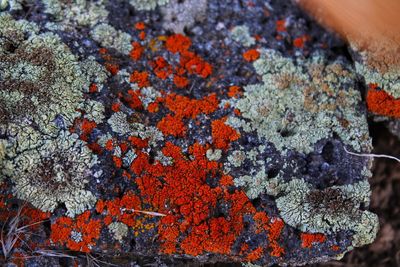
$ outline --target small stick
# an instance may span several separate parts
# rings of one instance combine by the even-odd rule
[[[400,163],[400,159],[393,156],[382,154],[378,154],[356,153],[348,151],[344,146],[344,148],[345,152],[351,155],[362,157],[382,158],[392,159],[395,160]]]

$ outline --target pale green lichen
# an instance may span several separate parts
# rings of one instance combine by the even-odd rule
[[[162,141],[164,139],[162,133],[156,127],[150,126],[146,126],[140,123],[128,123],[128,117],[125,113],[121,112],[115,112],[107,121],[111,128],[114,132],[120,135],[127,135],[132,136],[139,137],[143,139],[149,139],[149,145],[156,146],[158,141]]]
[[[128,226],[123,223],[119,222],[112,222],[108,227],[108,228],[111,234],[112,233],[114,238],[120,242],[122,242],[124,238],[128,235]]]
[[[154,10],[157,6],[161,6],[166,4],[170,1],[168,0],[130,0],[129,3],[138,10]]]
[[[254,199],[258,197],[260,195],[265,192],[265,188],[268,187],[269,183],[268,177],[266,173],[265,167],[263,166],[256,174],[252,175],[245,175],[235,179],[234,181],[236,186],[247,188],[246,193],[246,194],[250,199]],[[247,186],[250,184],[252,186]]]
[[[102,123],[105,117],[104,115],[105,109],[104,105],[102,103],[92,100],[87,100],[82,108],[85,112],[84,118],[88,119],[88,120],[96,122],[98,124]]]
[[[101,92],[103,85],[101,85],[105,82],[108,77],[108,72],[103,65],[102,65],[95,61],[96,60],[93,56],[89,56],[89,57],[80,63],[81,68],[84,73],[85,73],[87,77],[91,82],[95,83],[97,87],[97,91]],[[89,88],[88,86],[84,88],[85,92],[89,92]]]
[[[276,203],[282,218],[287,224],[291,226],[306,232],[330,234],[345,230],[354,231],[352,246],[357,247],[373,242],[379,227],[378,217],[374,214],[368,211],[362,209],[369,204],[370,192],[370,187],[368,181],[361,181],[354,184],[341,186],[333,186],[322,190],[316,189],[302,179],[294,179],[287,183],[281,183],[278,188],[279,194]]]
[[[239,26],[235,26],[231,31],[231,38],[235,41],[242,44],[242,45],[247,47],[251,46],[255,44],[255,38],[250,35],[249,28],[245,25],[241,25]]]
[[[83,90],[88,90],[94,71],[100,70],[95,63],[84,62],[84,69],[77,58],[61,40],[58,36],[52,33],[37,34],[38,30],[34,24],[22,20],[18,21],[13,20],[9,15],[1,14],[0,19],[0,107],[0,129],[5,127],[11,122],[22,125],[33,123],[37,124],[42,132],[56,134],[59,127],[56,121],[61,119],[64,126],[69,126],[80,113],[75,110],[83,104]],[[18,47],[11,52],[7,50],[12,46]]]
[[[246,132],[256,131],[259,137],[273,143],[278,150],[284,151],[288,149],[292,149],[305,153],[313,152],[313,147],[316,142],[325,138],[329,138],[336,134],[341,138],[343,142],[350,145],[357,151],[363,150],[369,151],[371,147],[367,124],[364,112],[360,111],[357,106],[361,100],[359,92],[354,89],[354,76],[344,63],[338,62],[328,64],[318,55],[307,61],[299,60],[295,62],[291,59],[282,56],[274,50],[262,50],[260,59],[254,62],[254,66],[258,74],[262,75],[263,83],[245,86],[244,96],[232,105],[241,111],[241,115],[245,120],[231,116],[226,123],[236,128],[241,128]]]
[[[235,167],[240,167],[243,163],[246,158],[246,153],[244,151],[240,150],[236,150],[236,151],[231,152],[229,156],[228,157],[228,162],[232,164]]]
[[[222,154],[222,150],[218,149],[212,150],[214,149],[208,149],[206,152],[206,156],[209,161],[217,161],[221,158]]]
[[[108,24],[103,23],[96,26],[91,30],[90,34],[93,39],[101,44],[101,46],[108,48],[112,48],[123,54],[128,55],[132,49],[131,44],[131,37],[129,34],[116,29]]]
[[[67,29],[72,29],[78,25],[83,26],[92,27],[99,23],[105,22],[108,16],[108,12],[105,7],[106,1],[102,0],[98,1],[91,1],[81,0],[71,1],[49,0],[41,0],[44,4],[45,8],[45,13],[53,15],[54,19],[64,27],[67,27]]]
[[[77,135],[61,131],[56,139],[42,139],[39,146],[30,146],[30,150],[26,150],[15,156],[15,151],[7,152],[7,158],[4,163],[3,174],[9,177],[14,184],[13,191],[16,197],[29,202],[34,206],[44,211],[53,211],[59,204],[64,203],[67,209],[67,215],[72,217],[94,206],[97,198],[89,191],[85,190],[85,186],[88,182],[88,179],[92,173],[91,168],[96,164],[96,158],[87,147],[85,143],[79,140]],[[26,142],[21,136],[14,141],[18,144]]]

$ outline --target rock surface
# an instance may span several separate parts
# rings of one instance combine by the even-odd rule
[[[298,265],[341,258],[350,249],[373,242],[378,228],[378,217],[368,210],[370,191],[368,180],[371,159],[351,155],[347,151],[368,153],[371,148],[366,115],[360,92],[363,86],[344,44],[314,23],[292,3],[285,1],[145,0],[54,1],[0,1],[0,218],[3,234],[9,240],[18,237],[18,242],[3,252],[5,262],[29,266],[49,266],[83,264],[87,261],[102,263],[99,256],[119,266],[154,264],[161,266],[176,266],[183,263],[239,262],[249,265]]]

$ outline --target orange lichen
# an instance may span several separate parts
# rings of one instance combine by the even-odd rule
[[[131,90],[131,89],[127,91],[127,94],[120,94],[118,95],[123,103],[128,106],[132,109],[141,110],[143,109],[143,105],[141,100],[140,99],[140,93],[139,91]]]
[[[150,65],[153,69],[155,75],[159,78],[163,80],[165,80],[171,73],[172,75],[172,68],[168,63],[163,57],[159,56],[160,57],[157,57],[155,61],[150,61],[149,63]]]
[[[135,29],[140,30],[141,30],[141,31],[145,29],[146,27],[144,22],[137,22],[135,25]]]
[[[241,87],[237,86],[231,86],[229,87],[228,96],[232,98],[237,98],[244,94],[243,93]]]
[[[284,20],[279,20],[277,21],[276,22],[276,30],[279,32],[285,32],[287,30],[286,27],[286,21]]]
[[[175,116],[169,114],[161,120],[157,125],[157,127],[161,130],[164,135],[170,135],[178,137],[182,137],[184,136],[186,132],[186,128],[184,124],[181,119]]]
[[[315,243],[322,243],[326,241],[326,237],[324,234],[316,233],[301,233],[301,239],[302,243],[301,244],[302,248],[311,248],[314,242]]]
[[[75,219],[67,217],[61,217],[56,220],[51,226],[51,234],[50,238],[54,244],[66,245],[68,249],[75,251],[79,251],[87,253],[91,251],[91,247],[95,245],[97,240],[100,236],[101,224],[100,220],[94,219],[90,219],[90,211],[86,211]]]
[[[132,82],[137,83],[140,88],[149,86],[150,84],[148,78],[148,73],[144,71],[143,72],[135,71],[131,74],[130,78],[130,82]]]
[[[174,78],[173,81],[175,85],[179,88],[183,88],[187,86],[189,84],[189,80],[186,78],[181,76],[175,75],[174,74]]]
[[[257,260],[260,259],[263,254],[263,249],[262,247],[258,247],[247,255],[246,260],[252,262]]]
[[[181,53],[180,64],[182,66],[191,74],[195,73],[203,78],[207,78],[212,72],[212,66],[197,55],[195,53],[187,51],[185,51]]]
[[[383,90],[376,89],[376,85],[371,84],[367,94],[367,98],[366,98],[368,110],[376,114],[396,118],[400,118],[400,99],[396,99],[392,96]]]
[[[139,38],[140,40],[144,40],[146,38],[146,34],[145,31],[141,31],[139,34]]]
[[[210,114],[217,110],[218,106],[218,99],[216,94],[212,94],[203,98],[199,100],[193,99],[188,98],[188,97],[175,94],[170,94],[166,97],[165,101],[167,108],[173,112],[179,117],[184,118],[190,118],[195,119],[199,114],[203,113],[206,114]]]
[[[113,103],[111,107],[111,110],[115,112],[121,111],[120,110],[121,104],[116,102],[117,103]]]
[[[127,192],[122,198],[117,198],[110,200],[99,200],[96,204],[96,211],[101,214],[108,217],[106,225],[110,224],[113,220],[121,222],[129,226],[135,225],[135,220],[138,215],[140,215],[141,207],[141,202],[139,197],[131,192]]]
[[[140,175],[137,181],[141,194],[141,199],[151,204],[154,209],[168,215],[161,218],[159,228],[159,236],[162,243],[162,252],[167,253],[174,253],[181,250],[184,254],[197,255],[207,252],[229,254],[233,244],[243,228],[243,214],[255,211],[244,193],[237,191],[230,193],[219,188],[212,188],[205,182],[207,176],[216,174],[219,167],[218,163],[208,161],[205,155],[208,148],[195,143],[189,150],[192,160],[181,152],[181,148],[168,141],[162,151],[165,156],[173,158],[174,165],[168,166],[163,166],[156,162],[150,165],[148,156],[143,153],[138,153],[138,157],[133,162],[135,174]],[[219,198],[231,204],[230,221],[223,217],[210,217],[212,210],[216,205]],[[184,238],[179,242],[180,233],[186,233]]]
[[[228,175],[223,175],[220,180],[220,185],[223,186],[233,186],[234,184],[232,176]]]
[[[225,124],[225,119],[220,119],[222,120],[214,120],[211,125],[212,127],[212,132],[213,142],[216,148],[223,149],[228,149],[229,147],[229,143],[233,141],[236,141],[240,136],[238,132],[234,129],[228,125]]]
[[[293,46],[297,48],[304,48],[305,42],[310,40],[310,36],[308,35],[303,35],[303,36],[296,38],[293,40]]]
[[[89,92],[91,93],[95,93],[98,92],[98,88],[97,84],[93,83],[92,83],[89,88]]]
[[[116,75],[119,71],[119,67],[118,65],[106,62],[105,64],[105,68],[113,75]]]
[[[179,52],[181,53],[189,49],[192,43],[191,42],[190,38],[185,36],[181,34],[175,34],[173,35],[168,37],[166,41],[166,49],[171,52],[173,53],[177,53]]]
[[[97,124],[93,121],[87,120],[89,119],[83,118],[84,119],[77,118],[74,122],[71,128],[70,127],[70,132],[77,133],[79,134],[81,140],[88,141],[90,135],[97,126]]]
[[[278,218],[274,218],[270,226],[268,237],[269,243],[270,241],[270,248],[271,246],[272,250],[270,253],[270,255],[275,257],[279,257],[284,253],[284,249],[280,246],[278,241],[282,230],[284,226],[284,223],[282,219]]]
[[[243,55],[244,59],[248,62],[252,62],[256,60],[260,57],[260,54],[257,49],[251,49],[243,53]]]
[[[133,42],[132,45],[132,50],[130,52],[130,57],[135,61],[140,59],[144,51],[144,48],[137,42]]]

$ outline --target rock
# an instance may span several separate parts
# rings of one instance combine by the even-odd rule
[[[301,265],[341,258],[348,250],[373,242],[378,229],[378,217],[368,210],[370,191],[369,183],[371,160],[347,152],[369,153],[372,147],[359,86],[360,79],[346,55],[344,43],[314,23],[293,4],[264,1],[198,1],[198,5],[190,5],[191,1],[100,1],[85,3],[78,1],[38,1],[28,4],[23,1],[1,1],[0,29],[0,215],[4,237],[16,237],[10,218],[16,218],[19,226],[29,230],[20,236],[23,240],[4,254],[7,264],[34,266],[51,266],[98,261],[97,256],[119,266],[154,264],[158,266],[223,262],[263,265]]]

